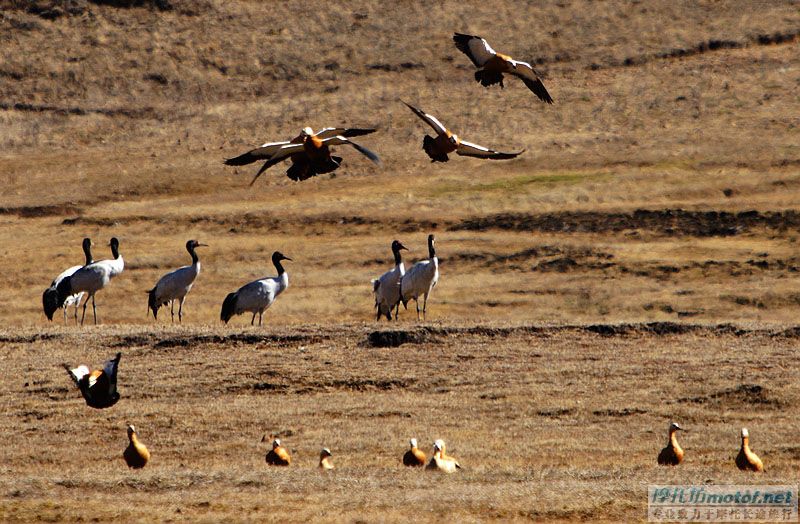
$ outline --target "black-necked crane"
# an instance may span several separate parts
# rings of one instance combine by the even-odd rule
[[[494,51],[484,38],[479,36],[455,33],[453,39],[457,48],[469,58],[478,69],[475,73],[475,80],[485,87],[499,83],[503,89],[503,73],[510,74],[520,78],[529,89],[541,100],[549,104],[553,104],[553,99],[547,91],[538,74],[529,63],[515,60],[507,55]]]
[[[185,247],[192,259],[192,265],[183,266],[161,277],[155,286],[148,293],[148,306],[156,320],[158,309],[163,305],[170,304],[172,321],[174,322],[174,301],[179,300],[179,322],[182,322],[182,308],[187,296],[200,272],[201,265],[195,249],[202,246],[208,246],[195,240],[188,240]]]
[[[412,299],[415,301],[418,320],[420,319],[420,310],[418,300],[421,294],[424,298],[423,307],[423,319],[426,315],[427,303],[429,295],[439,279],[439,272],[438,259],[436,255],[434,246],[435,238],[433,234],[428,234],[428,259],[419,261],[406,271],[401,280],[400,293],[401,291],[401,298],[404,308],[407,308],[407,303]]]
[[[86,292],[88,296],[83,306],[83,313],[81,319],[81,326],[85,318],[86,308],[90,298],[92,302],[94,319],[94,323],[97,324],[95,296],[96,292],[102,289],[109,283],[111,279],[120,274],[124,269],[124,261],[119,251],[119,240],[114,236],[110,242],[113,258],[99,261],[84,266],[68,277],[64,278],[57,286],[58,298],[57,306],[61,307],[68,297],[79,292]]]
[[[272,449],[269,450],[265,456],[265,460],[268,465],[277,466],[289,466],[291,462],[291,457],[288,450],[282,445],[279,438],[274,438],[272,441]],[[266,443],[269,439],[265,434],[261,441]]]
[[[684,430],[680,425],[674,422],[671,422],[668,431],[668,440],[667,444],[660,452],[657,458],[658,465],[679,465],[682,461],[684,457],[684,451],[678,443],[676,435],[677,431]]]
[[[448,473],[452,473],[461,468],[461,466],[455,458],[447,455],[445,451],[445,444],[443,440],[439,439],[434,442],[433,451],[433,456],[426,469],[431,470],[436,470]]]
[[[376,320],[384,316],[391,322],[391,317],[392,309],[395,309],[395,321],[398,317],[400,300],[400,283],[405,271],[400,250],[408,250],[404,245],[397,240],[393,240],[391,247],[394,258],[394,267],[376,279],[372,280],[374,296],[375,296]]]
[[[120,397],[117,388],[117,379],[118,369],[121,353],[117,353],[115,357],[105,362],[102,370],[90,370],[86,364],[73,368],[66,364],[62,364],[82,394],[88,406],[98,409],[108,408],[116,404]]]
[[[749,447],[749,433],[747,428],[741,428],[741,445],[740,450],[735,460],[736,465],[740,470],[745,471],[764,472],[764,467],[762,461]]]
[[[127,433],[129,441],[129,444],[123,452],[123,457],[129,468],[136,469],[141,469],[147,464],[150,458],[150,453],[147,447],[138,439],[138,435],[134,426],[129,424],[127,427]]]
[[[509,153],[496,151],[461,139],[450,131],[435,117],[407,103],[403,102],[421,119],[434,129],[437,134],[435,139],[426,134],[423,139],[423,149],[433,162],[445,162],[449,160],[448,154],[454,152],[458,155],[495,160],[512,159],[521,154],[525,150]]]
[[[411,448],[404,453],[402,461],[405,466],[412,467],[420,467],[425,466],[427,458],[424,452],[418,448],[416,438],[411,438],[409,442]]]
[[[246,284],[234,292],[227,295],[222,305],[221,314],[221,320],[226,323],[235,315],[239,315],[245,312],[252,312],[251,326],[257,313],[259,317],[259,326],[262,325],[263,312],[271,306],[277,298],[289,285],[289,279],[288,274],[281,263],[284,260],[293,260],[276,251],[272,254],[272,261],[278,273],[276,277],[265,277]]]
[[[259,161],[265,161],[251,182],[251,186],[266,169],[288,158],[293,162],[285,174],[292,180],[301,181],[320,174],[329,173],[340,167],[342,161],[341,157],[331,155],[330,147],[338,145],[350,145],[376,164],[381,164],[378,156],[368,149],[350,140],[349,137],[361,136],[375,132],[375,129],[343,128],[324,128],[316,133],[309,127],[305,127],[298,136],[288,141],[270,142],[236,157],[224,160],[226,165],[239,166],[246,165]]]
[[[329,448],[326,447],[321,450],[320,454],[319,467],[322,471],[334,469],[334,465],[332,461],[332,453]]]
[[[93,262],[91,251],[91,240],[88,238],[84,238],[82,244],[83,251],[85,256],[85,264],[73,266],[65,270],[54,279],[49,287],[43,292],[43,308],[47,318],[52,321],[55,311],[59,308],[58,303],[58,295],[57,286],[61,281],[70,276],[83,267]],[[69,296],[65,299],[62,305],[65,325],[67,321],[67,310],[69,306],[74,306],[74,316],[76,323],[80,302],[84,295],[84,291]]]

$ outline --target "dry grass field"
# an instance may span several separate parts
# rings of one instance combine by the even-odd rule
[[[800,394],[797,317],[800,313],[800,5],[797,1],[456,3],[282,2],[199,0],[0,0],[0,359],[3,368],[0,468],[0,521],[321,521],[644,520],[648,483],[797,483],[800,454],[796,405]],[[287,179],[281,164],[247,187],[258,166],[227,168],[221,161],[263,142],[291,138],[304,126],[375,126],[379,132],[356,140],[381,155],[380,168],[346,147],[339,171],[300,183]],[[58,273],[81,260],[81,238],[95,239],[95,258],[106,258],[108,238],[118,236],[127,269],[97,296],[100,326],[63,326],[59,312],[51,325],[41,312],[41,292]],[[370,280],[390,267],[392,238],[409,246],[408,262],[426,257],[425,237],[435,232],[442,273],[425,323],[418,323],[412,305],[394,325],[375,324]],[[548,107],[512,77],[503,89],[478,86],[469,60],[451,44],[453,31],[481,34],[497,49],[535,64],[556,103]],[[275,272],[268,258],[275,249],[289,255],[290,287],[266,314],[264,328],[250,327],[248,314],[224,326],[218,320],[223,297],[244,283]],[[145,317],[147,291],[165,271],[189,262],[182,245],[192,237],[210,245],[199,251],[204,268],[186,304],[183,326]],[[498,163],[454,156],[448,164],[431,164],[420,147],[427,128],[400,101],[429,110],[466,140],[503,150],[527,149],[518,159]],[[87,408],[59,364],[97,364],[121,350],[120,403],[103,412]],[[442,437],[465,468],[447,477],[404,470],[398,461],[412,435],[426,446]],[[685,424],[686,463],[672,470],[654,465],[670,418]],[[134,423],[154,456],[143,471],[128,471],[121,459],[127,422]],[[733,467],[740,427],[747,426],[768,473],[754,478]],[[264,464],[263,433],[279,433],[296,458],[293,467],[275,472]],[[314,468],[320,447],[331,447],[338,470],[323,476]]]

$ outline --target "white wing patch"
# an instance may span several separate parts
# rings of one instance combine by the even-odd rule
[[[80,381],[84,376],[89,374],[90,372],[89,368],[85,365],[81,365],[76,368],[70,370],[70,373],[74,376],[76,381]]]

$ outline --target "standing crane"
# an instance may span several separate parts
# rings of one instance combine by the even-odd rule
[[[46,317],[52,321],[55,311],[59,308],[57,287],[60,282],[67,277],[73,274],[84,266],[80,265],[75,265],[65,270],[54,279],[49,287],[43,292],[43,306]],[[75,306],[74,317],[77,325],[77,319],[79,304],[84,295],[83,291],[67,297],[62,306],[65,326],[67,322],[67,310],[69,306]],[[85,258],[85,265],[90,265],[93,261],[91,253],[91,240],[84,237],[82,245]]]
[[[251,326],[257,313],[259,317],[259,326],[262,325],[263,312],[271,306],[277,298],[289,285],[289,277],[281,263],[284,260],[292,260],[276,250],[272,256],[272,261],[278,273],[276,277],[266,277],[251,282],[241,287],[237,291],[227,295],[222,305],[220,318],[225,324],[235,315],[239,315],[245,312],[252,312]]]
[[[95,296],[96,292],[102,289],[109,283],[111,279],[120,274],[124,269],[124,261],[119,252],[119,239],[112,237],[109,244],[114,258],[94,262],[84,266],[71,275],[63,279],[57,286],[58,298],[57,307],[61,307],[69,296],[81,292],[86,292],[89,296],[84,303],[81,321],[82,326],[85,318],[86,308],[90,297],[93,305],[94,324],[97,324]]]
[[[428,239],[428,246],[429,258],[417,262],[402,276],[400,290],[403,307],[407,309],[407,304],[409,300],[414,299],[416,306],[418,321],[420,318],[420,312],[418,300],[420,295],[424,295],[423,310],[423,318],[425,318],[427,305],[427,300],[430,293],[437,283],[439,278],[439,267],[434,245],[435,239],[434,234],[429,234]]]
[[[401,299],[400,288],[400,282],[405,272],[400,250],[408,250],[398,240],[394,240],[391,245],[395,263],[395,267],[386,272],[378,278],[372,280],[373,290],[375,296],[376,320],[378,320],[384,315],[390,322],[392,309],[395,309],[395,320],[397,320],[399,311],[399,304]]]
[[[154,287],[149,292],[148,306],[157,320],[158,309],[163,305],[170,304],[172,321],[174,322],[174,301],[179,299],[179,322],[182,322],[182,307],[188,294],[200,272],[201,266],[199,259],[195,251],[196,247],[207,246],[195,240],[188,240],[185,247],[192,259],[192,265],[183,266],[161,277]]]

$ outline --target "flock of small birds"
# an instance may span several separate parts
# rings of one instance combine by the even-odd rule
[[[291,180],[302,181],[321,174],[333,172],[341,166],[342,158],[331,154],[330,146],[349,145],[377,164],[381,161],[376,154],[349,139],[373,133],[376,129],[326,127],[317,132],[306,126],[298,136],[286,141],[271,142],[225,161],[226,165],[241,166],[263,161],[251,184],[270,167],[287,159],[292,163],[286,174]],[[428,297],[440,277],[434,235],[428,235],[429,257],[416,263],[406,272],[400,251],[408,249],[396,239],[390,244],[395,266],[372,281],[375,298],[376,320],[398,318],[400,303],[407,309],[408,301],[415,300],[418,320],[420,316],[419,298],[423,298],[422,317],[426,314]],[[98,319],[94,295],[124,270],[117,237],[110,240],[112,258],[95,262],[91,253],[91,239],[82,240],[86,264],[71,266],[56,277],[43,295],[43,309],[50,321],[58,309],[63,307],[65,323],[69,306],[74,306],[76,323],[79,305],[84,297],[81,325],[85,318],[88,301],[92,302],[95,325]],[[484,38],[455,32],[453,39],[456,47],[476,65],[475,80],[486,87],[498,84],[503,87],[504,73],[517,77],[542,101],[552,105],[553,100],[532,65],[494,51]],[[258,314],[260,327],[264,312],[289,285],[288,275],[282,263],[293,260],[276,250],[271,257],[278,275],[251,281],[225,297],[219,318],[226,323],[235,315],[252,312],[251,326]],[[435,131],[436,137],[424,136],[423,149],[433,162],[447,162],[450,154],[497,160],[515,158],[523,152],[501,152],[462,140],[443,125],[435,116],[404,102],[410,110]],[[178,319],[182,323],[184,302],[201,270],[196,249],[206,245],[191,239],[185,245],[193,263],[163,275],[148,293],[148,309],[157,320],[159,308],[168,305],[174,322],[174,301],[179,302]],[[77,367],[64,366],[89,406],[98,409],[108,408],[118,403],[117,378],[121,353],[117,354],[100,369],[90,370],[85,364]],[[444,441],[439,439],[433,443],[433,453],[430,462],[413,437],[402,459],[403,465],[451,473],[461,469],[459,462],[447,454]],[[150,459],[150,452],[140,440],[134,425],[127,425],[129,444],[122,454],[129,468],[143,468]],[[669,442],[657,457],[658,464],[677,466],[683,461],[684,454],[675,434],[684,428],[673,422],[669,427]],[[759,472],[764,471],[763,462],[750,450],[748,429],[741,428],[741,449],[734,462],[739,469]],[[292,457],[277,437],[265,435],[261,442],[273,441],[264,461],[270,466],[290,466]],[[322,448],[317,466],[322,470],[334,470],[331,449]]]

